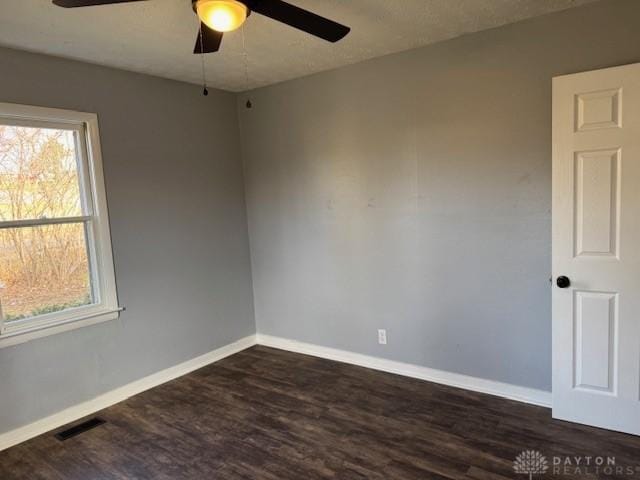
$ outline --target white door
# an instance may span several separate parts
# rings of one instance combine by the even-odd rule
[[[553,82],[553,390],[553,414],[556,418],[640,435],[640,64],[625,66],[555,78]]]

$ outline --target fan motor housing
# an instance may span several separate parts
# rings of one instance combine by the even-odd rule
[[[246,16],[249,17],[251,14],[251,10],[247,4],[239,0],[238,1],[238,3],[240,3],[245,6],[247,12]],[[197,4],[198,0],[191,0],[192,4],[192,8],[195,13],[197,14]]]

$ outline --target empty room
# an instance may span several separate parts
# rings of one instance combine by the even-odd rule
[[[0,480],[431,480],[640,479],[640,0],[1,0],[0,5]]]

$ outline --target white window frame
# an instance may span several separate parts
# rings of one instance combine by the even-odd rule
[[[99,137],[98,119],[96,114],[57,109],[0,103],[0,124],[55,128],[76,131],[76,148],[79,159],[78,171],[84,212],[82,216],[50,219],[0,221],[0,228],[8,228],[67,223],[84,223],[86,226],[92,288],[95,302],[90,305],[71,308],[60,311],[9,322],[3,320],[4,316],[0,314],[0,348],[30,340],[118,318],[121,309],[118,305],[111,242],[110,230]]]

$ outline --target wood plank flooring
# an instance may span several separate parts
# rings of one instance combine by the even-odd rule
[[[210,479],[223,480],[260,479],[269,480],[354,479],[381,480],[468,479],[480,480],[530,478],[513,472],[513,459],[525,449],[538,450],[550,460],[554,456],[615,456],[617,465],[633,468],[640,465],[640,438],[552,420],[548,409],[330,361],[257,346],[99,412],[108,423],[61,443],[51,432],[0,453],[0,479],[100,480],[105,479]],[[640,478],[640,468],[618,477],[587,471],[571,476],[552,475],[550,470],[544,478]]]

